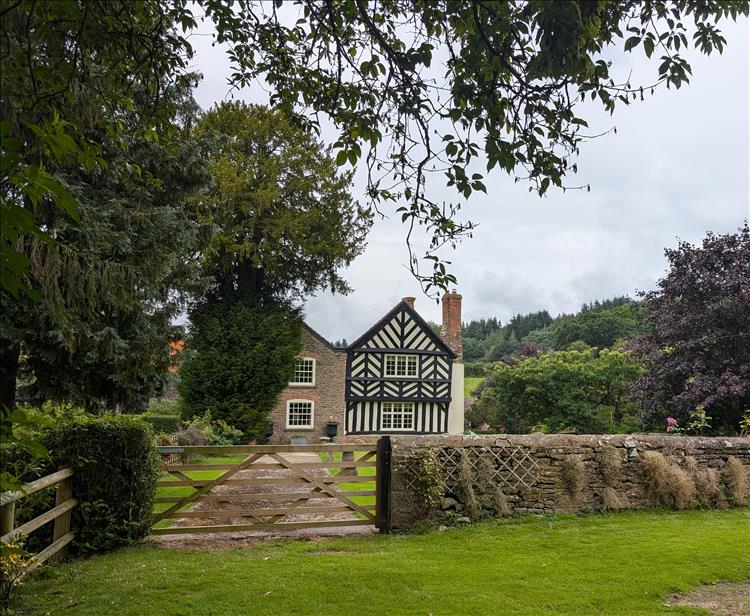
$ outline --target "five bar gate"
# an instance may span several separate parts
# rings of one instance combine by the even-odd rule
[[[162,476],[157,485],[156,508],[152,535],[251,531],[274,531],[290,529],[374,525],[383,533],[389,530],[389,515],[390,439],[382,436],[377,442],[361,444],[160,447]]]

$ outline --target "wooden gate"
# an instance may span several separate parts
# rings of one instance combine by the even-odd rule
[[[353,444],[159,447],[162,476],[157,484],[156,506],[152,535],[251,531],[276,531],[284,529],[374,525],[382,531],[388,531],[387,481],[390,452],[388,438],[378,443]]]

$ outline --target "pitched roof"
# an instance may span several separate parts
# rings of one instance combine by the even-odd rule
[[[416,321],[435,344],[455,358],[456,355],[440,336],[435,333],[425,319],[407,302],[401,300],[378,321],[361,336],[346,348],[351,349],[359,347],[383,327],[399,312],[403,309]]]
[[[305,322],[303,320],[303,325],[304,329],[314,337],[324,344],[330,349],[337,352],[345,351],[346,349],[343,347],[338,347],[334,346],[325,338]]]

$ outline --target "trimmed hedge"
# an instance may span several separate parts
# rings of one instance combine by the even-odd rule
[[[181,428],[181,417],[174,415],[169,415],[149,413],[143,413],[141,417],[152,426],[154,432],[158,434],[162,433],[171,434],[177,431]]]
[[[148,535],[151,525],[154,494],[159,473],[152,428],[139,417],[127,416],[98,418],[81,418],[61,424],[45,433],[44,440],[56,465],[60,467],[72,467],[75,471],[73,493],[80,505],[73,510],[73,527],[76,533],[76,540],[71,544],[75,553],[82,554],[98,553],[129,545]]]

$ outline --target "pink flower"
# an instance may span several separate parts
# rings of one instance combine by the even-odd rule
[[[672,432],[676,430],[677,428],[678,420],[672,417],[668,417],[666,421],[667,425],[666,431],[668,432]]]

